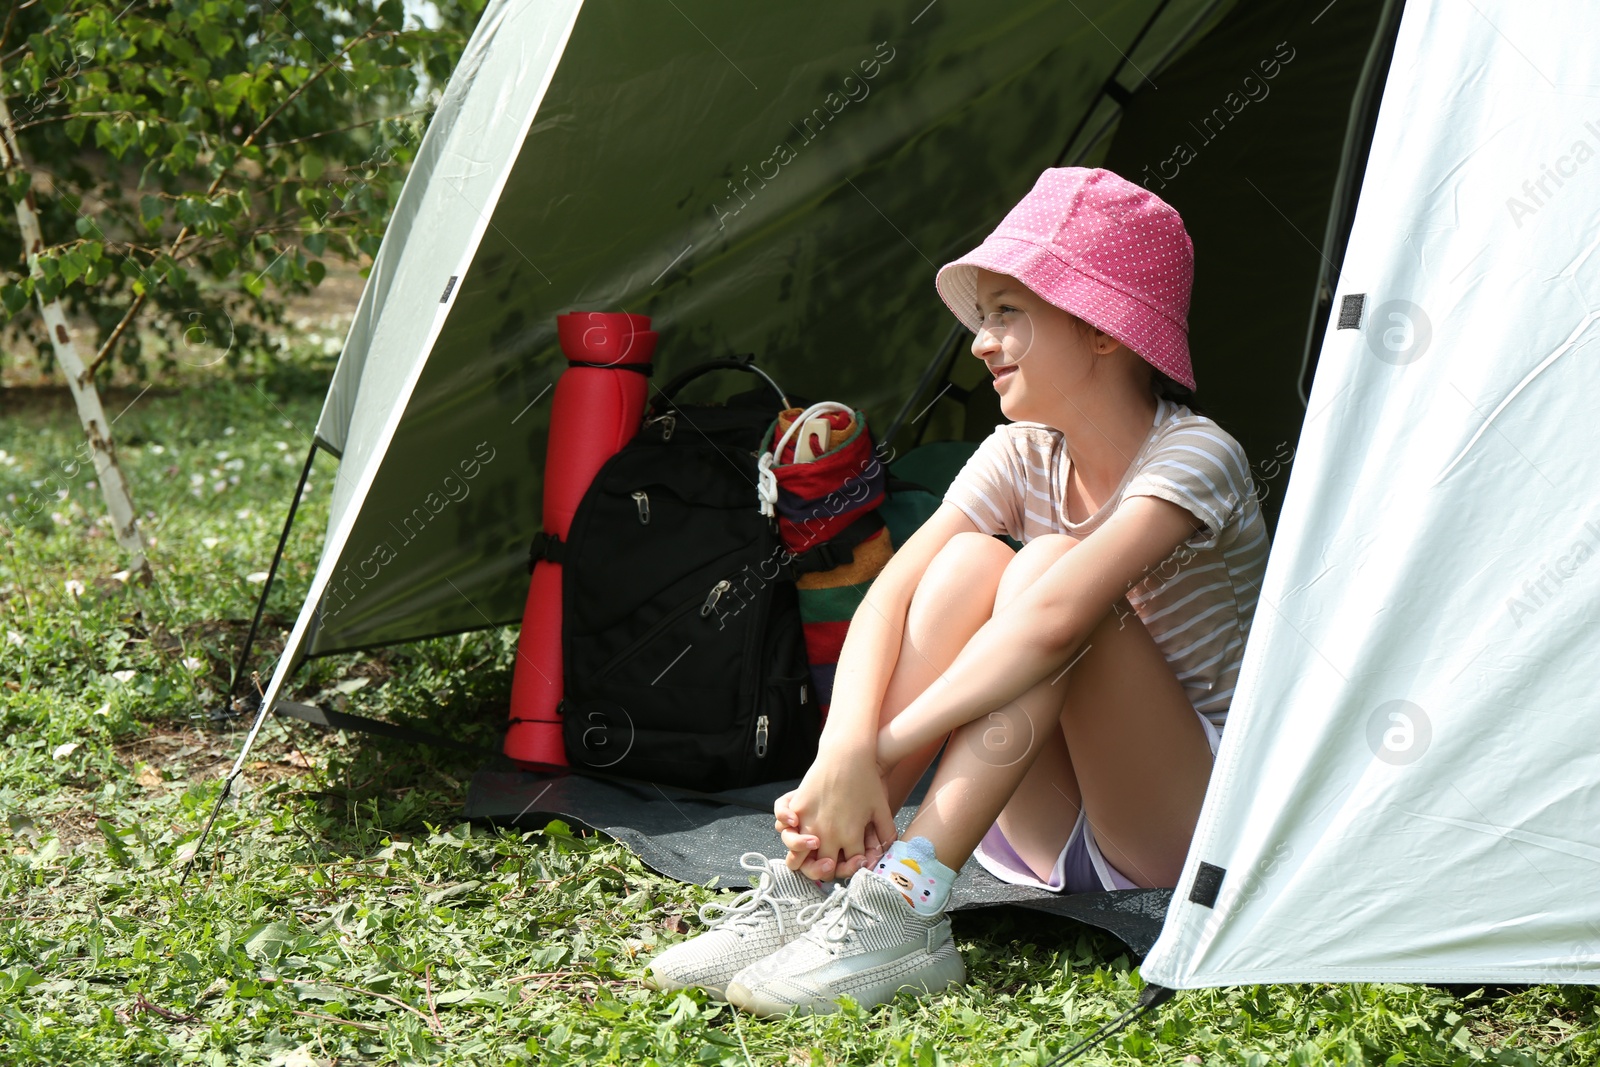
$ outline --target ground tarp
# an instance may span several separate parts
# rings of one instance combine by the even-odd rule
[[[719,886],[744,887],[750,875],[738,865],[742,853],[782,854],[773,826],[772,801],[797,783],[789,781],[693,798],[669,787],[598,780],[574,775],[552,776],[519,771],[508,763],[504,767],[481,770],[472,780],[463,814],[505,825],[540,828],[553,818],[606,833],[631,848],[649,868],[679,881],[702,884],[717,876]],[[1002,883],[970,859],[960,872],[952,893],[952,911],[1011,904],[1074,919],[1110,932],[1138,956],[1146,953],[1160,931],[1171,890],[1134,890],[1063,895]],[[910,824],[921,787],[896,817],[902,831]]]

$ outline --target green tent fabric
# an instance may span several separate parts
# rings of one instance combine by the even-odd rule
[[[554,340],[554,316],[567,310],[624,310],[651,315],[662,337],[656,361],[662,376],[707,358],[748,352],[793,392],[849,402],[885,426],[910,395],[951,324],[931,285],[935,267],[975,243],[1063,150],[1065,140],[1115,71],[1132,87],[1140,77],[1119,52],[1159,12],[1131,62],[1148,70],[1222,6],[1197,0],[1036,0],[1005,11],[956,3],[827,5],[821,10],[704,2],[690,7],[567,2],[543,5],[491,4],[474,34],[402,193],[317,428],[318,441],[341,456],[324,553],[290,657],[362,648],[520,619],[526,588],[526,543],[539,524],[549,388],[564,365]]]

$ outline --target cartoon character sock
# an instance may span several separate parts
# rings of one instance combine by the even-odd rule
[[[873,870],[875,874],[891,882],[901,893],[915,912],[924,915],[934,915],[943,912],[957,873],[936,859],[933,844],[924,836],[909,840],[896,840]]]

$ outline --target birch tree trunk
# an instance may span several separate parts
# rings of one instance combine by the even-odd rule
[[[59,298],[46,301],[41,294],[39,304],[55,356],[67,380],[91,449],[96,477],[114,525],[115,540],[128,556],[130,576],[148,584],[152,576],[127,483],[117,459],[111,432],[96,386],[77,350]],[[30,273],[36,280],[43,277],[37,259],[44,246],[31,186],[23,200],[16,203],[16,212]],[[0,94],[0,169],[25,173],[28,167],[20,152],[12,117],[5,99]]]

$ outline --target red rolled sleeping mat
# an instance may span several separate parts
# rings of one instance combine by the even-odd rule
[[[543,485],[543,535],[564,544],[577,506],[602,465],[636,434],[643,416],[647,391],[647,375],[657,340],[648,316],[619,313],[581,312],[557,316],[558,340],[569,363],[555,386]],[[563,693],[561,632],[562,610],[562,569],[560,563],[540,557],[533,570],[513,676],[509,725],[503,748],[507,756],[523,763],[567,765],[559,706]]]

